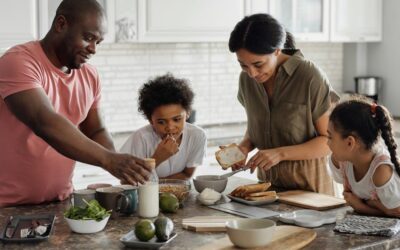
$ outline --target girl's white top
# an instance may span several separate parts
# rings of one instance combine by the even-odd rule
[[[394,166],[390,159],[390,154],[383,148],[377,152],[372,160],[368,171],[362,179],[357,182],[355,179],[353,164],[350,162],[339,162],[339,169],[336,168],[333,163],[331,157],[329,157],[329,166],[333,177],[336,182],[349,186],[353,194],[362,199],[367,200],[371,199],[375,200],[379,199],[384,206],[389,209],[395,208],[400,206],[400,178],[394,168]],[[382,186],[378,187],[374,185],[373,176],[377,168],[383,164],[388,165],[392,167],[393,171],[392,175],[389,181]]]

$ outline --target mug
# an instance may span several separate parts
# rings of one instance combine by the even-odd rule
[[[95,195],[96,191],[88,189],[83,189],[81,190],[74,190],[71,197],[71,202],[73,206],[85,208],[87,205],[83,200],[83,199],[87,202],[88,202],[95,199]]]
[[[135,213],[137,209],[138,203],[138,187],[131,185],[118,185],[114,187],[122,188],[124,190],[123,193],[127,196],[129,197],[130,201],[128,205],[127,204],[126,209],[121,209],[121,213],[125,214],[126,215],[131,215]]]
[[[130,205],[131,201],[131,198],[124,194],[124,189],[117,187],[106,187],[102,188],[97,188],[96,191],[96,199],[102,207],[103,207],[107,210],[112,210],[111,218],[115,218],[119,216],[120,212],[126,210],[129,203]]]

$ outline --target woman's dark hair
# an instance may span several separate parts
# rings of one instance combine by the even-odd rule
[[[168,73],[164,75],[156,77],[150,80],[142,86],[139,90],[138,107],[138,111],[144,115],[148,120],[151,120],[151,117],[155,109],[162,105],[177,104],[181,105],[187,112],[190,112],[194,96],[194,94],[186,80],[184,79],[175,78],[173,75]]]
[[[363,142],[368,150],[377,142],[379,134],[382,137],[390,153],[392,163],[394,164],[396,171],[400,177],[400,167],[396,152],[397,146],[392,128],[392,118],[388,110],[384,106],[375,104],[363,97],[355,97],[350,100],[342,102],[335,107],[330,116],[330,120],[333,124],[335,130],[339,132],[342,136],[344,138],[351,135],[355,136]]]
[[[231,52],[235,52],[243,48],[255,54],[271,54],[277,49],[295,49],[295,43],[293,35],[290,33],[285,31],[285,28],[274,18],[268,14],[256,14],[244,17],[241,21],[237,23],[233,31],[231,32],[229,42],[229,49]]]

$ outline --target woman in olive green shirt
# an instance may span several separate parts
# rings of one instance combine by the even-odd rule
[[[247,154],[255,148],[259,150],[247,163],[247,167],[251,167],[253,172],[258,166],[258,176],[260,180],[270,181],[274,187],[288,189],[300,189],[329,194],[333,194],[333,183],[326,166],[326,156],[330,153],[327,142],[328,111],[332,102],[338,101],[338,96],[330,87],[328,80],[322,70],[310,61],[305,59],[300,51],[295,49],[293,38],[276,19],[267,14],[257,14],[243,18],[235,27],[230,36],[229,45],[230,51],[236,53],[240,65],[243,71],[240,76],[238,97],[239,101],[245,108],[248,120],[247,131],[243,139],[239,145],[242,151]]]

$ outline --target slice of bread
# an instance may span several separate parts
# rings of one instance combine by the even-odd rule
[[[276,191],[262,191],[264,192],[259,192],[251,193],[246,196],[251,197],[255,197],[270,196],[274,196],[278,195],[276,193]]]
[[[254,194],[254,196],[253,197],[269,195],[276,195],[275,191],[265,191],[271,186],[271,182],[266,182],[264,183],[251,184],[239,186],[236,188],[230,193],[232,196],[244,198],[245,197]]]
[[[267,195],[269,196],[264,196],[254,197],[246,196],[245,199],[251,201],[261,201],[274,200],[278,198],[276,195]]]
[[[230,145],[220,150],[215,153],[217,161],[221,165],[223,169],[226,169],[237,163],[238,163],[246,159],[246,156],[235,143]]]

